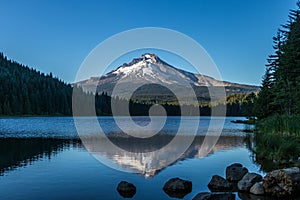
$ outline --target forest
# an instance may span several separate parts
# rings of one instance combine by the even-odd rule
[[[300,113],[300,100],[299,102],[300,92],[299,90],[300,86],[300,26],[299,9],[297,10],[291,10],[290,13],[288,22],[279,29],[276,36],[273,37],[273,42],[274,54],[269,56],[267,60],[266,71],[263,78],[261,90],[256,103],[256,115],[260,118],[265,118],[274,114],[294,115]],[[300,9],[300,2],[297,3]]]
[[[71,85],[65,83],[57,78],[53,77],[52,73],[48,74],[45,74],[27,66],[22,65],[14,61],[10,60],[2,53],[0,53],[0,95],[0,114],[3,115],[71,115],[72,113],[71,107],[72,89]]]
[[[262,81],[261,90],[255,103],[255,115],[260,119],[269,119],[275,116],[285,116],[282,118],[290,118],[295,117],[300,114],[300,72],[300,1],[298,1],[298,10],[291,10],[289,16],[288,22],[281,27],[273,38],[273,42],[274,54],[269,56],[267,60],[266,71]]]

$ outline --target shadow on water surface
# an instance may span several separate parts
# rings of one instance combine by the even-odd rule
[[[0,140],[0,175],[3,175],[5,172],[13,170],[19,167],[30,165],[39,160],[45,158],[51,159],[51,157],[73,146],[81,145],[79,141],[77,140],[52,139],[28,138],[29,139],[12,138],[4,138]]]

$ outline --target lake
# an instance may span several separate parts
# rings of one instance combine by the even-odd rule
[[[165,182],[174,177],[179,177],[193,182],[193,191],[183,199],[191,199],[199,192],[209,191],[207,185],[214,174],[225,176],[226,166],[238,162],[247,167],[249,171],[264,174],[259,164],[255,163],[255,157],[250,149],[253,145],[251,133],[244,132],[245,128],[250,129],[246,125],[230,123],[234,120],[243,120],[243,117],[226,117],[222,133],[216,144],[212,147],[207,155],[203,153],[202,145],[206,141],[205,137],[210,121],[210,117],[201,117],[199,126],[196,135],[191,135],[191,126],[182,127],[183,135],[176,135],[176,131],[180,125],[180,120],[184,120],[188,125],[198,119],[194,117],[181,118],[177,117],[168,117],[162,131],[157,135],[148,140],[137,140],[126,137],[118,127],[112,117],[99,117],[98,121],[110,142],[120,147],[120,149],[114,149],[108,148],[106,140],[99,145],[86,142],[82,143],[78,136],[73,117],[16,117],[14,118],[0,118],[0,199],[7,199],[123,199],[116,190],[118,183],[123,180],[133,183],[137,188],[137,194],[131,199],[172,199],[162,189]],[[180,142],[193,136],[193,141],[185,151],[177,158],[179,146],[170,142],[175,137],[181,137]],[[90,134],[96,131],[89,124],[89,118],[82,118],[85,131]],[[148,125],[149,117],[132,117],[138,125]],[[163,148],[164,152],[155,151]],[[123,121],[129,120],[124,116]]]

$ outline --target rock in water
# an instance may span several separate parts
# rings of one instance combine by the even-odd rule
[[[263,184],[266,194],[282,198],[283,197],[296,194],[299,194],[300,190],[300,169],[297,167],[292,167],[294,168],[289,168],[285,169],[275,170],[271,172],[267,173],[263,180]]]
[[[241,191],[249,191],[252,186],[257,182],[263,181],[262,180],[262,176],[258,174],[254,173],[247,173],[238,183],[238,189]]]
[[[202,192],[204,193],[200,193],[195,196],[192,200],[235,200],[235,194],[231,193],[214,193]]]
[[[170,197],[177,198],[182,198],[186,195],[192,191],[192,182],[180,179],[181,178],[173,178],[171,179],[165,183],[163,189],[167,195],[168,194]]]
[[[242,166],[244,165],[237,163],[235,163],[231,165],[226,168],[226,179],[230,181],[237,181],[241,180],[246,173],[248,173],[248,169],[244,167]]]
[[[231,183],[227,180],[220,176],[216,175],[214,175],[208,185],[208,188],[212,191],[214,192],[229,191],[233,189],[233,187],[232,183]]]
[[[255,195],[264,195],[264,190],[262,182],[258,182],[254,184],[250,189],[250,193],[254,194]]]
[[[122,197],[127,198],[131,198],[135,195],[136,191],[136,187],[131,183],[129,183],[125,181],[121,181],[118,185],[117,190]]]

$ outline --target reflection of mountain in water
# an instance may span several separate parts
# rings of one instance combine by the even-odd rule
[[[143,142],[143,140],[134,140],[126,138],[110,138],[110,141],[98,138],[85,143],[86,148],[99,158],[104,156],[121,166],[122,169],[132,171],[132,172],[141,174],[146,177],[152,177],[169,165],[171,165],[179,161],[190,158],[198,158],[206,156],[206,148],[210,149],[210,154],[222,150],[232,149],[238,147],[243,146],[245,137],[221,136],[216,145],[211,148],[207,147],[203,147],[204,136],[197,136],[193,142],[183,155],[181,154],[179,148],[180,142],[170,146],[164,146],[162,151],[154,151],[161,148],[162,144],[166,144],[166,141],[170,141],[170,136],[165,135],[152,140]],[[121,148],[112,149],[110,146],[111,142]],[[183,136],[180,141],[187,139],[184,137],[191,137],[189,136]]]
[[[10,139],[0,139],[0,176],[6,171],[14,170],[19,167],[25,166],[46,157],[46,158],[51,159],[51,157],[64,150],[69,148],[74,145],[78,145],[80,142],[73,140],[51,139],[33,139],[35,138],[27,139]]]
[[[87,148],[96,155],[103,156],[111,160],[122,168],[137,173],[141,174],[146,177],[152,177],[168,166],[185,159],[197,158],[206,156],[205,152],[201,149],[204,138],[203,136],[196,137],[191,146],[178,158],[179,153],[178,151],[180,143],[163,148],[161,152],[154,151],[159,149],[173,138],[173,136],[163,135],[165,136],[155,137],[153,140],[147,141],[116,137],[109,140],[123,149],[115,151],[109,148],[108,142],[101,141],[101,148],[97,148],[100,140],[93,140],[90,144],[86,144],[86,148]],[[53,139],[11,139],[5,138],[7,139],[0,139],[0,175],[7,171],[13,170],[19,167],[25,166],[41,159],[46,158],[50,159],[57,154],[72,147],[82,147],[81,141],[77,140]],[[244,145],[244,137],[228,136],[221,136],[216,145],[211,149],[210,154],[218,151],[236,148]],[[185,139],[184,136],[181,141]]]

